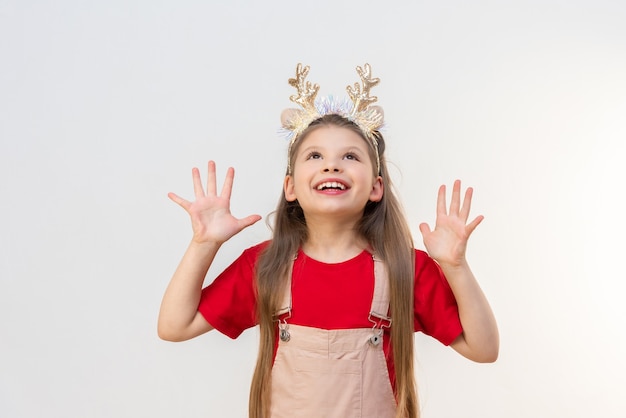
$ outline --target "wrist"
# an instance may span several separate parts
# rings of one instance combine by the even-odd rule
[[[190,241],[189,248],[198,252],[215,252],[221,247],[222,243],[214,241],[201,241],[194,238]]]
[[[469,269],[469,265],[464,256],[463,258],[455,260],[447,260],[435,259],[441,268],[446,272],[450,272],[463,271]]]

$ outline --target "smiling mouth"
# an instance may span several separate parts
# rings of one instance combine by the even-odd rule
[[[325,182],[320,184],[319,184],[316,189],[319,190],[345,190],[347,189],[346,185],[343,184],[338,182]]]

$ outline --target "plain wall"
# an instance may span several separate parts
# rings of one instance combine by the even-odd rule
[[[320,95],[345,96],[345,87],[359,80],[354,67],[369,62],[382,83],[374,90],[386,112],[385,134],[394,177],[419,248],[423,248],[417,225],[434,221],[437,187],[459,178],[475,189],[473,212],[486,217],[469,242],[468,259],[496,313],[501,333],[501,355],[496,364],[476,365],[424,335],[417,335],[418,378],[424,418],[473,417],[491,418],[622,417],[626,406],[624,270],[624,201],[626,117],[626,3],[618,1],[455,1],[435,2],[325,1],[309,2],[1,1],[0,17],[0,417],[242,417],[246,415],[249,384],[256,355],[258,330],[248,330],[235,342],[215,331],[183,344],[158,340],[156,322],[161,296],[192,234],[186,213],[165,197],[169,191],[192,198],[190,167],[205,168],[207,159],[216,159],[221,179],[228,165],[237,168],[232,204],[234,215],[270,214],[278,199],[285,167],[286,141],[279,131],[279,116],[293,91],[287,82],[299,61],[311,65],[310,80],[321,85]],[[207,283],[247,247],[271,236],[263,221],[227,242],[209,273]]]

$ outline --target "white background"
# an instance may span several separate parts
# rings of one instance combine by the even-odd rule
[[[624,287],[626,89],[626,5],[623,1],[593,0],[389,2],[371,1],[171,1],[0,1],[0,417],[242,417],[246,415],[248,389],[256,354],[257,330],[250,330],[234,341],[215,332],[181,344],[162,342],[156,336],[156,320],[162,293],[189,240],[190,228],[186,213],[166,198],[169,191],[192,197],[190,169],[215,158],[221,175],[229,164],[238,169],[232,205],[236,216],[271,213],[279,196],[285,164],[286,142],[278,131],[280,114],[293,90],[287,83],[299,61],[312,66],[309,79],[321,85],[320,95],[345,96],[345,86],[359,81],[354,68],[368,61],[381,81],[375,92],[387,114],[386,134],[394,178],[420,248],[419,222],[433,222],[437,186],[459,178],[475,188],[474,213],[487,217],[470,241],[469,260],[496,312],[501,332],[501,356],[496,364],[476,365],[429,338],[417,335],[418,376],[424,418],[473,417],[491,418],[624,417],[626,380]],[[247,247],[269,237],[268,228],[261,221],[226,244],[209,274],[208,281]]]

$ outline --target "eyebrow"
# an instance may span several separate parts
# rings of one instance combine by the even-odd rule
[[[361,149],[357,147],[351,145],[351,146],[345,148],[339,151],[343,153],[348,153],[367,154],[367,151]],[[324,151],[324,148],[316,145],[313,145],[308,147],[304,148],[297,153],[300,154],[305,154],[310,152],[315,151],[321,152]]]

